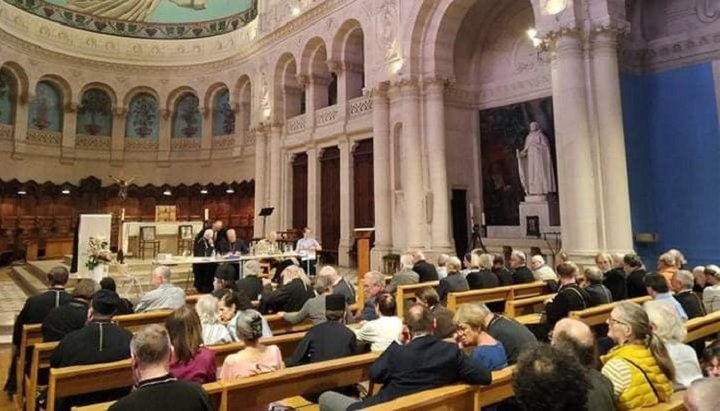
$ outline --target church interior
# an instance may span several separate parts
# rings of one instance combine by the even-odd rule
[[[720,151],[720,0],[0,0],[0,372],[4,385],[0,410],[72,409],[323,410],[367,409],[388,410],[712,410],[720,401],[720,195],[720,168],[713,166]],[[121,345],[121,356],[110,357],[104,339]],[[353,356],[339,351],[348,338]],[[150,360],[153,349],[167,364]]]

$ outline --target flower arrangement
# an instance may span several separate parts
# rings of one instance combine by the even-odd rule
[[[90,237],[88,245],[88,250],[87,252],[88,256],[85,265],[90,271],[102,264],[111,263],[112,257],[110,250],[108,249],[109,243],[107,239],[101,236],[96,236],[94,237]]]

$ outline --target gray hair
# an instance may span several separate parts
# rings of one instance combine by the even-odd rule
[[[449,270],[460,271],[462,267],[462,263],[458,257],[450,257],[447,263],[447,266]]]
[[[694,285],[694,277],[692,273],[686,270],[679,270],[676,275],[676,277],[680,284],[682,285],[683,289],[692,289]]]
[[[526,255],[524,252],[517,250],[513,250],[511,253],[511,257],[514,257],[518,259],[523,263],[526,263]]]
[[[163,282],[164,283],[170,283],[171,279],[171,269],[167,266],[162,265],[157,267],[153,270],[153,274],[162,276]]]
[[[441,254],[438,256],[437,265],[441,267],[446,266],[450,257],[446,254]]]
[[[545,265],[546,263],[544,258],[540,255],[535,255],[531,257],[531,261],[534,262],[538,262],[542,265]]]
[[[371,271],[364,274],[363,278],[367,276],[372,280],[373,284],[377,284],[382,286],[383,288],[385,285],[385,276],[381,273],[377,271]]]
[[[491,269],[493,266],[493,259],[492,255],[485,253],[484,253],[478,256],[478,263],[479,267],[486,269]]]
[[[597,267],[593,266],[589,266],[584,269],[584,273],[587,279],[591,281],[595,281],[598,282],[603,280],[604,275],[601,269]]]
[[[414,260],[412,255],[408,254],[404,254],[400,256],[400,265],[402,269],[412,269],[414,265]]]
[[[682,320],[676,308],[669,301],[660,301],[652,300],[644,303],[644,308],[653,327],[654,332],[662,341],[682,343],[687,333]]]
[[[717,410],[718,405],[720,402],[720,379],[716,378],[704,378],[693,381],[689,386],[685,394],[685,403],[689,406],[688,411],[708,411]]]
[[[261,268],[260,263],[256,260],[247,260],[243,265],[243,275],[246,276],[259,276],[261,272]]]
[[[201,324],[208,324],[210,325],[219,323],[218,316],[218,306],[219,302],[217,298],[210,294],[200,296],[195,306],[196,313],[197,312],[201,322]]]
[[[668,266],[675,266],[676,260],[676,259],[675,255],[669,252],[668,252],[661,254],[659,257],[659,261]]]
[[[262,336],[262,316],[257,311],[251,310],[246,310],[237,312],[236,329],[236,333],[239,338],[244,341],[258,341]]]
[[[144,327],[136,334],[133,337],[130,344],[130,351],[135,360],[142,365],[157,365],[166,362],[169,364],[172,347],[169,335],[165,327],[158,324],[152,324]]]
[[[315,280],[314,289],[318,295],[325,293],[330,286],[330,281],[329,276],[325,275],[316,275]]]
[[[423,252],[422,251],[418,249],[414,249],[409,252],[413,257],[414,259],[419,261],[421,260],[425,260],[425,256]]]

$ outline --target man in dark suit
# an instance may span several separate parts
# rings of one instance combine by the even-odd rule
[[[647,290],[644,283],[644,278],[647,273],[639,256],[632,254],[626,254],[623,259],[623,268],[627,276],[626,280],[627,284],[627,298],[632,298],[641,297],[647,295]]]
[[[99,290],[99,285],[92,279],[81,279],[75,286],[72,293],[73,299],[68,304],[52,309],[43,321],[42,326],[43,342],[60,341],[66,334],[84,327],[87,320],[89,305],[94,295]]]
[[[559,277],[560,286],[556,295],[553,299],[546,304],[546,321],[547,331],[551,330],[560,319],[567,317],[570,311],[582,310],[593,306],[592,299],[585,289],[581,288],[575,281],[578,269],[576,265],[572,263],[562,263],[557,268],[557,273]]]
[[[511,254],[510,261],[510,265],[513,270],[513,279],[515,284],[519,284],[528,283],[535,281],[534,275],[531,270],[527,267],[526,262],[526,256],[524,252],[517,250],[513,250]]]
[[[423,253],[419,250],[413,250],[411,253],[413,257],[414,264],[412,270],[419,275],[419,282],[439,281],[439,277],[435,266],[427,262]]]
[[[491,374],[481,363],[466,356],[455,344],[443,341],[434,336],[434,320],[429,310],[421,305],[415,305],[408,310],[404,318],[403,345],[393,342],[370,368],[370,380],[383,386],[377,395],[359,401],[333,392],[324,393],[320,398],[320,408],[324,410],[356,410],[387,402],[399,397],[425,390],[439,387],[461,381],[471,384],[481,384],[486,385],[491,382]]]
[[[671,282],[676,293],[674,297],[684,309],[689,319],[704,316],[706,313],[701,299],[693,292],[694,280],[692,273],[686,270],[680,270],[673,278]]]
[[[66,304],[70,302],[73,297],[64,290],[69,277],[69,272],[64,266],[52,268],[48,275],[49,290],[41,294],[29,297],[17,317],[14,326],[12,339],[13,351],[13,357],[4,389],[8,393],[15,393],[16,389],[16,366],[22,334],[23,325],[42,323],[47,315],[52,309]]]
[[[385,278],[382,273],[375,271],[371,271],[364,274],[362,281],[365,302],[359,317],[358,320],[363,321],[370,321],[378,318],[375,308],[375,301],[376,297],[385,291]]]

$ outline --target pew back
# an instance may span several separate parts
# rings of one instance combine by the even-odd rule
[[[486,304],[496,302],[511,301],[520,298],[525,298],[538,296],[543,294],[546,290],[547,285],[543,282],[531,282],[533,283],[520,284],[516,285],[490,288],[451,293],[448,294],[447,303],[447,308],[455,312],[459,306],[464,303],[476,303],[481,302]]]
[[[18,356],[16,364],[16,401],[18,408],[22,408],[24,393],[24,380],[25,370],[29,357],[29,348],[43,341],[41,324],[29,324],[23,326],[21,336],[20,345],[18,348]]]
[[[47,411],[54,411],[56,399],[77,395],[132,386],[133,382],[130,359],[107,363],[51,369],[47,395]]]
[[[536,296],[505,301],[505,313],[510,317],[516,317],[527,314],[533,314],[537,312],[536,308],[540,307],[544,308],[544,303],[546,300],[554,298],[557,294],[545,294]]]
[[[603,324],[606,322],[610,314],[616,303],[603,304],[583,310],[575,311],[571,311],[568,317],[577,319],[584,322],[591,327]],[[632,299],[624,300],[641,304],[652,299],[648,296],[644,296],[642,297],[637,297]]]
[[[685,325],[687,332],[685,340],[686,343],[696,341],[708,337],[717,335],[720,331],[720,310],[701,317],[694,318],[687,321]]]
[[[405,300],[412,299],[416,298],[416,293],[425,288],[430,287],[437,288],[439,285],[439,281],[431,281],[415,284],[398,286],[396,292],[396,298],[397,312],[398,316],[403,317],[404,313],[409,307],[405,307]]]

